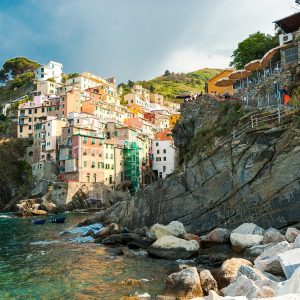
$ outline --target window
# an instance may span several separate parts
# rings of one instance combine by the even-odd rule
[[[34,109],[34,113],[37,113],[37,109]]]
[[[156,142],[156,146],[160,145],[158,144],[160,143]]]
[[[95,168],[95,162],[92,162],[92,163],[91,167],[94,168]]]
[[[87,150],[85,148],[83,151],[83,155],[87,155]]]
[[[31,120],[33,119],[29,118],[29,122],[33,121]]]
[[[95,156],[95,150],[92,150],[92,156]]]
[[[98,169],[102,168],[101,167],[101,162],[98,162]]]
[[[112,164],[111,167],[112,170],[114,170],[114,164]]]
[[[166,166],[163,166],[163,172],[166,172]]]
[[[163,160],[166,161],[166,157],[163,157]]]
[[[114,133],[115,137],[118,137],[118,131],[115,131]]]
[[[32,114],[32,110],[30,108],[28,111],[28,114]]]
[[[294,48],[290,48],[284,51],[285,62],[286,64],[293,63],[298,61],[298,47],[292,47]]]
[[[87,144],[86,143],[88,142],[88,138],[86,137],[83,138],[83,143]]]
[[[157,154],[161,153],[160,152],[160,150],[157,150]]]
[[[163,149],[163,153],[166,153],[166,149]]]
[[[71,131],[71,129],[69,127],[67,131],[69,134]]]
[[[112,175],[110,175],[109,178],[109,184],[112,184]]]
[[[113,154],[111,154],[110,157],[110,159],[113,159]]]
[[[20,126],[20,133],[24,132],[23,131],[23,126]]]
[[[87,161],[84,161],[84,166],[86,169],[87,165]]]
[[[33,129],[32,128],[31,124],[30,126],[29,124],[29,130]]]
[[[94,138],[92,138],[92,144],[95,144],[96,143],[96,139]]]
[[[156,157],[156,161],[161,161],[161,157]]]

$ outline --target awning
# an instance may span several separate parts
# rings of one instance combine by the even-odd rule
[[[251,71],[249,71],[244,69],[242,70],[237,70],[231,73],[228,77],[229,79],[234,80],[239,80],[249,77],[251,75]]]
[[[216,81],[215,84],[216,86],[221,87],[225,87],[232,86],[234,82],[234,80],[230,79],[227,77],[223,78],[222,78]]]
[[[256,59],[258,60],[254,60],[250,62],[245,65],[245,69],[252,72],[255,71],[261,70],[268,66],[268,62],[264,61],[260,60],[262,59]]]
[[[273,59],[276,54],[277,54],[280,49],[280,47],[276,47],[274,48],[273,48],[266,53],[262,58],[263,63],[264,62],[268,62],[272,59]]]
[[[273,22],[276,24],[286,33],[290,33],[294,32],[298,30],[300,26],[300,12],[299,12],[292,15],[286,17],[282,19]]]

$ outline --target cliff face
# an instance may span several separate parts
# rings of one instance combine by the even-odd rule
[[[194,150],[193,158],[176,173],[138,192],[133,199],[125,204],[124,216],[120,216],[124,223],[131,228],[151,225],[157,222],[166,224],[174,220],[182,222],[188,229],[200,234],[221,226],[233,228],[245,222],[253,222],[265,228],[271,227],[282,228],[300,222],[300,131],[291,122],[280,127],[259,129],[245,135],[242,139],[227,143],[216,149],[204,152]],[[185,119],[177,125],[175,132],[175,140],[182,150],[188,149],[188,143],[195,142],[186,138],[184,132],[197,132],[197,128],[187,128]],[[192,115],[188,122],[194,123]],[[200,130],[202,125],[199,121]]]
[[[33,181],[32,180],[31,169],[22,159],[25,149],[22,141],[20,140],[8,138],[1,138],[0,141],[0,210],[2,210],[8,203],[12,203],[28,195],[29,190],[32,185]]]

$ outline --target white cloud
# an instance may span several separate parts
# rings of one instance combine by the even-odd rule
[[[161,67],[162,71],[167,69],[171,71],[178,72],[188,72],[207,67],[210,68],[225,68],[229,66],[230,58],[227,56],[217,54],[213,54],[201,51],[191,48],[186,48],[177,50],[170,54],[166,61],[165,61]]]

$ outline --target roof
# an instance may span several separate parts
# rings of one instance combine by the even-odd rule
[[[276,24],[285,32],[288,33],[294,32],[298,30],[300,26],[300,12],[293,14],[282,19],[273,22]]]
[[[212,77],[207,81],[209,82],[213,80],[221,75],[226,73],[235,71],[235,69],[226,69],[217,74],[213,77]]]

